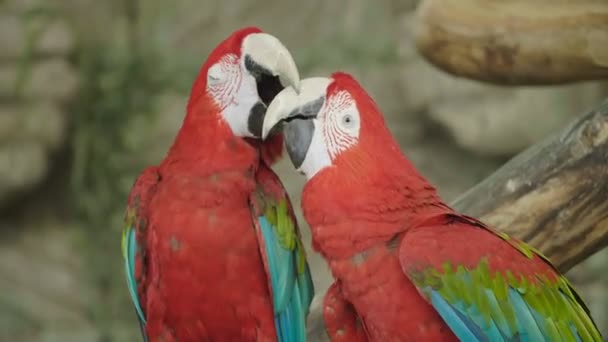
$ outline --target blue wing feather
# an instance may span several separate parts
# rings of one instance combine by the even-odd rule
[[[137,251],[136,230],[131,227],[127,227],[125,233],[125,244],[124,259],[126,276],[128,288],[132,302],[134,304],[143,338],[145,342],[148,341],[145,331],[146,320],[141,307],[137,293],[137,284],[135,278],[135,260]]]
[[[431,303],[455,335],[462,341],[467,341],[476,342],[487,341],[483,334],[477,325],[459,311],[455,306],[450,304],[436,291],[431,291]]]
[[[457,337],[463,341],[565,341],[601,341],[601,337],[586,307],[565,278],[561,277],[556,270],[552,270],[549,262],[532,248],[516,240],[495,232],[473,218],[452,214],[440,214],[427,219],[422,225],[424,229],[411,229],[403,238],[399,247],[399,259],[404,273],[439,314]],[[520,256],[523,263],[533,259],[532,265],[539,261],[547,263],[546,270],[530,268],[531,274],[512,271],[499,261],[500,257],[493,259],[491,268],[489,256],[504,249],[505,255]],[[462,240],[462,234],[468,232],[472,238],[479,234],[496,234],[498,244],[485,244],[466,249],[449,248],[449,244],[455,236]],[[471,264],[471,254],[464,258],[463,251],[480,254],[477,264]],[[434,254],[432,259],[421,251],[431,249]]]
[[[127,248],[125,262],[126,271],[127,279],[127,283],[130,295],[133,302],[139,319],[145,324],[146,321],[142,310],[139,301],[137,293],[137,286],[135,278],[135,258],[137,250],[137,246],[135,229],[129,228],[126,235],[127,243]]]
[[[275,317],[275,324],[279,342],[306,342],[306,332],[305,321],[314,292],[312,285],[312,279],[307,264],[303,274],[297,274],[298,257],[295,250],[289,250],[281,247],[272,224],[264,216],[260,216],[258,220],[264,243],[268,267],[270,275]]]
[[[300,299],[300,303],[302,303],[304,312],[305,312],[304,318],[305,320],[309,312],[309,306],[313,299],[314,295],[314,287],[312,279],[310,270],[308,265],[306,262],[305,266],[305,270],[303,274],[297,277],[299,294]],[[302,262],[299,260],[300,256],[296,253],[296,265],[298,265]]]
[[[522,298],[520,293],[512,288],[509,288],[509,292],[508,295],[516,316],[518,324],[518,329],[521,341],[528,341],[532,342],[537,341],[545,341],[546,336],[541,331],[534,318],[532,313],[533,309],[528,306]]]
[[[293,301],[294,305],[292,307],[293,314],[295,321],[300,322],[306,322],[306,318],[308,313],[308,307],[304,308],[302,298],[300,295],[300,286],[294,286],[293,292],[293,296],[294,300]],[[297,341],[306,341],[306,329],[298,329],[293,332],[295,333],[294,340]],[[311,302],[305,302],[309,304]]]
[[[291,290],[294,286],[295,281],[294,258],[294,253],[281,247],[274,232],[272,224],[264,217],[260,217],[259,221],[267,254],[267,260],[272,283],[273,295],[273,300],[275,313],[284,311],[288,303],[291,296]]]
[[[508,341],[510,337],[514,336],[514,333],[511,329],[501,309],[495,294],[491,289],[485,289],[485,292],[491,312],[492,321],[498,330],[502,340]],[[495,337],[499,342],[498,336],[492,335],[492,341]]]
[[[547,327],[554,325],[530,306],[524,299],[522,293],[513,288],[508,288],[508,304],[513,308],[517,323],[516,331],[511,331],[504,316],[500,312],[496,297],[492,291],[484,288],[492,313],[491,318],[489,322],[479,315],[479,310],[474,306],[466,306],[462,301],[454,300],[450,303],[439,291],[426,286],[422,291],[428,293],[431,304],[457,337],[462,341],[519,341],[524,342],[551,341],[552,339]],[[582,340],[574,324],[570,324],[569,327],[577,342]]]

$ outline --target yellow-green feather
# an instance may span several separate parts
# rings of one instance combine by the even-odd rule
[[[594,341],[601,341],[601,337],[597,328],[589,316],[588,311],[584,306],[584,303],[580,302],[580,296],[566,277],[560,275],[556,283],[559,289],[570,302],[565,307],[576,321],[575,324],[579,333],[585,335],[580,337],[585,341],[589,340]],[[507,233],[493,231],[527,257],[531,259],[535,256],[539,257],[548,264],[552,265],[549,259],[538,250],[522,241],[511,238]],[[553,291],[545,296],[541,296],[540,300],[547,304],[541,307],[552,317],[563,314],[555,309],[562,307],[559,303],[565,300],[563,296],[558,296],[559,292]],[[540,282],[544,284],[550,281],[543,275]],[[569,335],[574,338],[568,328]]]
[[[136,217],[134,208],[127,208],[127,212],[125,218],[121,236],[121,248],[123,259],[126,260],[127,256],[127,233],[129,229],[134,229]]]
[[[275,227],[280,246],[288,250],[296,250],[299,256],[298,269],[298,274],[303,273],[306,265],[306,261],[303,247],[296,233],[293,219],[289,213],[287,201],[284,198],[275,205],[267,205],[264,212],[264,215],[269,222]]]
[[[504,273],[490,271],[487,260],[483,258],[475,268],[466,269],[461,265],[454,265],[446,262],[442,266],[442,271],[439,275],[436,269],[430,268],[423,270],[416,276],[412,278],[416,286],[420,288],[426,295],[430,296],[430,291],[437,291],[449,303],[455,305],[461,303],[474,320],[478,316],[484,320],[474,322],[482,328],[490,326],[493,320],[503,331],[506,324],[511,332],[517,332],[518,326],[516,315],[507,293],[510,288],[516,290],[521,296],[525,303],[543,318],[542,327],[548,338],[562,336],[568,340],[576,341],[575,337],[572,333],[570,326],[575,327],[582,341],[602,341],[599,332],[573,293],[566,279],[562,276],[552,280],[540,275],[535,282],[529,281],[527,277],[520,275],[515,276],[512,272],[508,271]],[[496,298],[499,309],[489,299],[486,292],[489,288]]]
[[[305,341],[306,337],[305,321],[314,293],[310,272],[307,266],[303,246],[299,238],[296,226],[295,218],[291,215],[286,197],[277,201],[272,198],[265,196],[261,196],[263,207],[263,216],[258,218],[260,226],[261,236],[264,242],[267,263],[271,284],[275,313],[275,324],[278,334],[278,340],[282,342],[300,342]]]

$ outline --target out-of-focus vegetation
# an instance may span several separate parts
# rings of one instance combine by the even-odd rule
[[[82,245],[82,255],[86,257],[87,270],[85,280],[98,296],[96,302],[104,304],[91,308],[92,321],[98,327],[101,340],[134,340],[138,334],[132,310],[124,304],[130,302],[124,281],[118,281],[122,276],[122,262],[118,241],[121,233],[127,196],[138,173],[147,165],[141,155],[146,153],[147,147],[141,138],[142,132],[157,118],[159,102],[162,94],[172,89],[184,89],[180,84],[180,71],[162,58],[158,47],[152,41],[141,38],[139,14],[136,1],[123,1],[124,28],[117,39],[104,39],[84,40],[75,62],[79,67],[82,83],[78,98],[70,108],[74,114],[71,130],[71,156],[70,184],[72,203],[75,217],[84,229],[79,236]],[[125,331],[124,321],[133,327]],[[113,18],[112,23],[121,20]]]
[[[103,305],[92,308],[93,318],[103,332],[113,331],[112,320],[130,320],[133,312],[124,310],[124,303],[129,301],[123,282],[116,282],[118,268],[107,265],[121,265],[121,256],[116,243],[121,231],[125,200],[136,175],[145,166],[137,156],[145,146],[135,146],[131,137],[138,134],[131,123],[135,120],[153,120],[158,96],[167,84],[167,75],[162,72],[162,65],[153,52],[146,51],[137,44],[123,49],[108,44],[89,47],[78,56],[83,84],[77,100],[72,109],[77,114],[72,121],[72,165],[70,173],[70,184],[75,217],[85,229],[82,233],[82,255],[87,258],[88,278],[89,285],[97,289],[98,299]]]
[[[411,42],[412,10],[417,1],[389,1],[341,0],[336,2],[181,0],[171,3],[158,0],[112,0],[108,1],[72,0],[54,4],[43,0],[0,0],[0,44],[14,48],[14,53],[0,51],[0,213],[0,338],[4,341],[136,341],[139,331],[124,282],[120,248],[120,233],[127,195],[138,172],[150,163],[159,163],[181,123],[190,85],[211,48],[235,29],[248,25],[257,25],[280,38],[294,54],[302,76],[326,75],[338,69],[353,73],[374,96],[406,153],[449,200],[480,180],[525,145],[567,121],[567,116],[599,103],[600,86],[586,84],[567,92],[569,97],[543,89],[534,97],[450,77],[427,65],[416,53]],[[506,144],[499,155],[485,154],[483,136],[466,131],[445,119],[446,108],[474,128],[481,121],[491,128],[498,125],[522,143]],[[579,267],[584,298],[608,302],[605,292],[608,279],[598,276],[597,268]],[[278,166],[297,207],[302,180],[285,163]],[[508,114],[523,112],[540,129],[521,133],[518,116],[504,125],[500,113],[509,98]],[[318,255],[310,255],[319,291],[329,283],[329,275]],[[572,106],[544,108],[552,96],[561,98]],[[596,304],[597,322],[608,328],[607,314]],[[461,133],[472,138],[464,144],[458,144],[451,138]],[[605,259],[594,259],[594,264],[607,265]],[[78,87],[66,87],[76,78]],[[477,107],[474,98],[487,104]],[[544,97],[545,102],[532,102]]]

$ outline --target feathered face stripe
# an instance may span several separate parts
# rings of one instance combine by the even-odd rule
[[[351,95],[346,91],[340,91],[330,97],[321,110],[319,115],[319,119],[323,124],[322,129],[324,138],[328,152],[333,161],[338,155],[338,154],[352,146],[357,142],[359,133],[359,117],[355,102]]]

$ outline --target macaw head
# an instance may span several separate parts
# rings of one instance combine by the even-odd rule
[[[260,138],[262,125],[267,106],[282,89],[288,86],[299,89],[299,73],[293,58],[287,49],[277,38],[254,27],[240,29],[233,33],[216,47],[202,67],[192,89],[188,107],[188,113],[196,112],[198,107],[202,102],[207,106],[209,101],[216,107],[214,112],[219,113],[222,119],[229,127],[235,136],[247,138]]]
[[[398,145],[386,126],[382,115],[373,100],[353,77],[344,73],[335,73],[329,78],[316,77],[302,80],[299,95],[294,89],[288,88],[284,90],[276,97],[268,109],[262,131],[263,139],[278,125],[282,122],[287,150],[294,166],[309,179],[319,176],[325,170],[339,169],[341,177],[368,177],[371,172],[391,167],[391,162],[383,156],[400,157],[396,160],[403,160]]]
[[[333,73],[330,78],[309,78],[301,81],[299,93],[289,87],[277,95],[268,109],[262,131],[263,139],[278,125],[282,125],[285,142],[289,156],[295,168],[307,177],[302,202],[306,216],[307,197],[314,192],[316,205],[325,212],[325,221],[339,212],[362,212],[362,207],[372,205],[381,208],[400,197],[406,202],[411,193],[423,188],[434,192],[433,188],[422,178],[402,152],[386,125],[383,116],[374,101],[353,77],[344,73]]]

